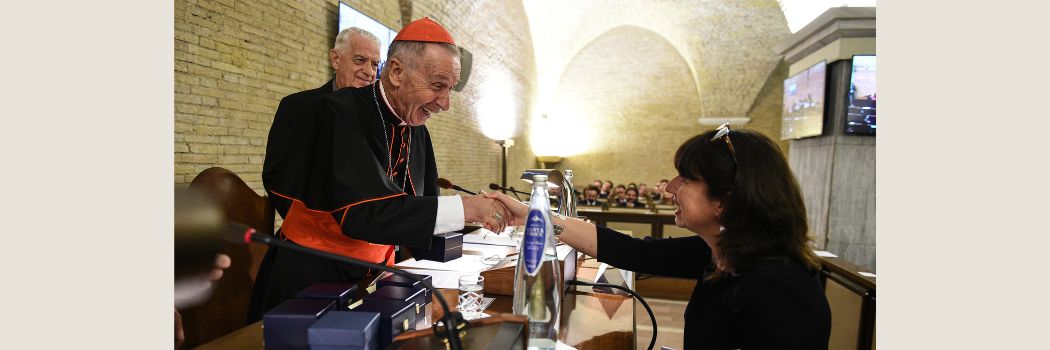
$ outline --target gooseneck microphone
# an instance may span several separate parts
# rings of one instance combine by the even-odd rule
[[[273,236],[256,233],[255,229],[241,223],[229,222],[223,232],[223,239],[232,243],[241,244],[247,244],[253,242],[297,251],[306,254],[329,259],[349,264],[392,273],[420,282],[423,286],[432,290],[435,289],[431,283],[411,273],[384,265],[372,263],[339,255],[308,248],[281,240],[276,240]],[[469,324],[460,313],[452,310],[442,296],[438,295],[437,300],[444,311],[443,324],[435,323],[432,328],[435,335],[448,341],[449,349],[463,350],[459,335],[460,329]]]
[[[437,178],[437,185],[444,189],[449,189],[458,191],[466,193],[472,195],[477,195],[477,193],[475,192],[464,189],[454,184],[450,181],[444,178]]]
[[[529,193],[524,192],[516,190],[512,187],[508,188],[505,188],[499,185],[494,183],[490,183],[489,187],[491,190],[500,191],[507,191],[512,192],[516,194],[528,195],[532,195]]]

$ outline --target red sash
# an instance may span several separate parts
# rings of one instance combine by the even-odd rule
[[[342,233],[341,225],[334,220],[332,214],[341,210],[349,210],[350,206],[328,212],[309,209],[299,200],[286,197],[292,202],[281,229],[284,235],[297,244],[302,246],[378,264],[386,263],[389,267],[394,265],[394,247],[390,245],[375,244],[351,238]]]

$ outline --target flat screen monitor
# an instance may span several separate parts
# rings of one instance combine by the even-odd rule
[[[341,2],[339,4],[339,19],[337,33],[347,28],[354,27],[362,28],[378,37],[380,44],[380,62],[378,72],[381,72],[387,60],[387,52],[390,44],[396,36],[397,32],[382,24],[378,21]]]
[[[845,134],[875,135],[876,131],[876,55],[855,55],[852,59],[852,69],[847,99],[849,103],[847,111],[845,130]]]
[[[826,60],[821,62],[789,78],[784,81],[784,90],[781,140],[789,140],[822,135],[825,105],[824,101],[826,76]]]

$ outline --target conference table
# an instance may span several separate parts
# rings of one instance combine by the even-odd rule
[[[599,292],[585,286],[569,286],[562,303],[559,341],[581,350],[596,349],[636,349],[635,303],[630,295],[615,289],[610,292]],[[198,347],[197,349],[207,349],[252,350],[263,349],[263,333],[262,320]],[[577,280],[590,282],[594,282],[600,265],[594,258],[584,258],[577,271]],[[630,272],[623,273],[612,267],[608,267],[603,274],[609,283],[625,286],[634,285],[634,274]],[[508,296],[485,294],[495,299],[484,312],[488,314],[511,313],[512,298]],[[454,289],[440,289],[439,293],[453,299],[458,291]],[[436,316],[440,307],[435,301],[431,306]]]

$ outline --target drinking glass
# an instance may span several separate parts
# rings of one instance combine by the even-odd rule
[[[482,311],[481,306],[483,298],[483,293],[484,277],[476,275],[468,275],[459,277],[459,286],[458,309],[465,319],[469,320],[479,317]]]

